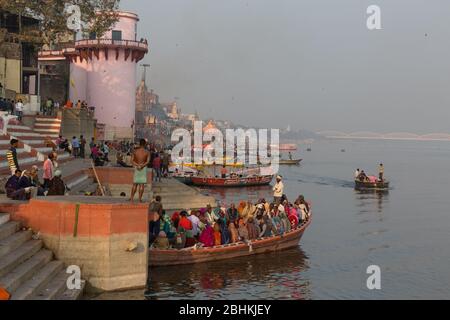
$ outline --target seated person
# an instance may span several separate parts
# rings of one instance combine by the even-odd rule
[[[35,165],[31,168],[30,172],[31,182],[32,186],[37,188],[37,195],[40,196],[44,196],[44,188],[43,184],[39,181],[39,177],[38,174],[39,170],[37,166]]]
[[[20,188],[20,184],[19,184],[22,173],[22,171],[18,169],[14,172],[16,173],[10,177],[7,182],[5,186],[7,197],[14,200],[28,200],[30,196],[31,191],[32,187]]]
[[[124,160],[123,154],[121,152],[117,152],[116,157],[116,161],[119,166],[124,167],[132,167],[132,166],[127,164]]]
[[[66,186],[64,182],[61,177],[61,172],[60,170],[56,170],[54,177],[50,182],[49,185],[49,189],[47,195],[50,196],[64,196],[66,191]]]

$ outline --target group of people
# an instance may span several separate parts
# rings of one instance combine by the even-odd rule
[[[376,177],[370,176],[367,175],[364,170],[360,170],[359,168],[355,171],[354,176],[354,177],[356,181],[367,182],[375,182],[372,180],[376,180]],[[380,162],[378,169],[378,181],[383,182],[384,180],[384,165],[381,163]]]
[[[310,218],[310,206],[305,200],[304,196],[299,196],[293,204],[284,195],[279,199],[275,199],[271,204],[262,198],[255,203],[243,201],[236,207],[233,203],[228,208],[221,206],[213,209],[210,205],[203,209],[175,212],[170,218],[163,208],[161,201],[161,197],[157,196],[149,205],[149,244],[155,248],[160,249],[174,248],[179,249],[196,246],[210,247],[235,243],[241,241],[245,242],[266,237],[283,234],[296,228]]]
[[[11,143],[11,148],[8,152],[11,156],[10,168],[12,172],[11,176],[7,181],[5,187],[7,197],[13,200],[28,200],[35,196],[61,196],[65,195],[68,189],[63,180],[61,170],[58,170],[57,156],[57,152],[50,152],[44,162],[43,169],[43,182],[40,181],[39,176],[39,171],[38,167],[34,165],[30,170],[21,170],[15,154],[15,149],[17,146],[18,141],[12,138]]]
[[[69,140],[65,138],[64,139],[62,135],[58,135],[60,136],[56,139],[56,145],[59,150],[63,150],[68,153],[73,155],[76,159],[77,157],[81,158],[85,158],[85,150],[87,142],[83,135],[79,135],[81,136],[79,138],[75,136],[72,137],[71,143],[69,143]]]
[[[17,117],[18,121],[21,121],[23,116],[24,106],[23,102],[20,98],[16,101],[15,101],[11,99],[0,98],[0,111],[8,112],[9,114],[18,116]]]

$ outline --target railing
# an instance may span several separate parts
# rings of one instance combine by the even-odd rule
[[[131,40],[124,40],[102,39],[96,39],[92,40],[86,39],[85,40],[81,40],[75,41],[75,47],[78,48],[82,47],[101,46],[109,46],[130,47],[139,48],[144,50],[148,50],[148,44],[147,42]]]

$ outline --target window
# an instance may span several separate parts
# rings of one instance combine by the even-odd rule
[[[90,32],[89,35],[89,40],[95,40],[97,37],[96,32]]]
[[[122,32],[118,30],[113,30],[112,33],[112,40],[122,40]]]

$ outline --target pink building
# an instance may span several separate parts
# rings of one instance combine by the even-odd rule
[[[133,127],[135,119],[136,99],[135,92],[136,82],[136,65],[145,55],[148,51],[147,40],[137,40],[137,24],[139,19],[136,14],[128,12],[119,12],[119,20],[109,32],[99,38],[94,34],[89,35],[88,39],[76,40],[73,48],[66,49],[65,54],[70,60],[70,99],[75,103],[79,100],[85,100],[89,106],[95,107],[95,117],[99,123],[105,125],[105,140],[128,139],[133,138]]]

